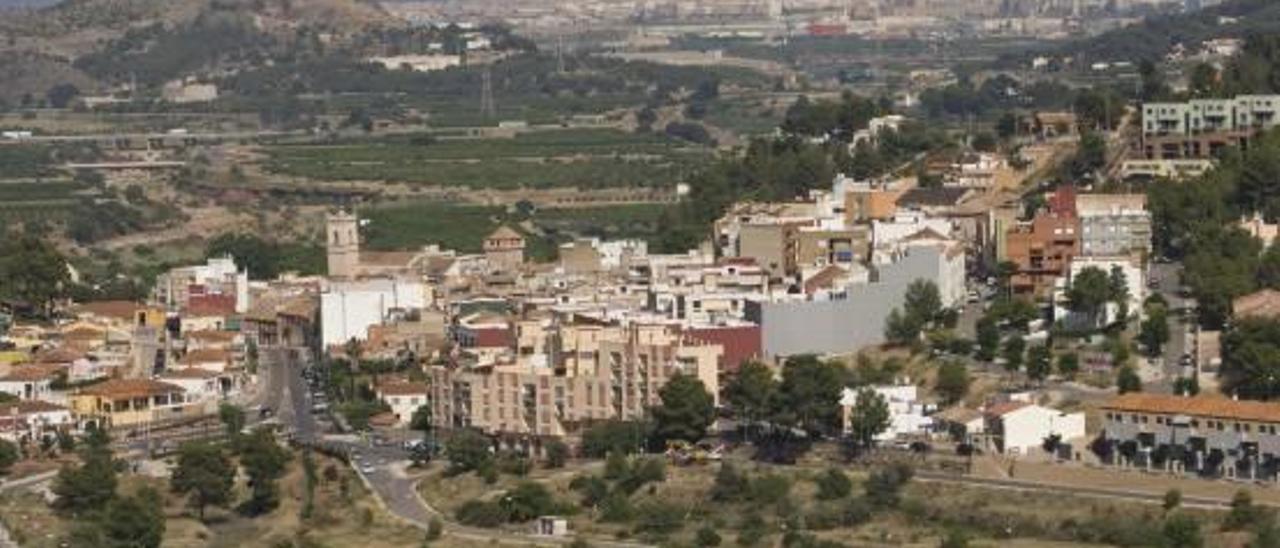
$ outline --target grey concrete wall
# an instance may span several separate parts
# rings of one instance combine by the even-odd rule
[[[901,307],[908,284],[920,278],[939,283],[944,258],[938,250],[930,248],[915,248],[898,262],[882,267],[871,283],[848,288],[848,299],[828,301],[803,301],[768,303],[748,302],[745,310],[746,318],[761,325],[764,355],[773,357],[812,353],[846,353],[856,351],[864,347],[883,343],[885,321],[894,308]]]

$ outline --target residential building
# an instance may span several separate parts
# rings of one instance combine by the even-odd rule
[[[185,420],[213,414],[212,402],[196,402],[188,400],[182,388],[174,384],[147,379],[113,379],[80,389],[69,397],[71,410],[77,421],[82,427],[92,424],[114,429],[137,427],[158,427]]]
[[[408,426],[411,422],[414,413],[422,406],[428,404],[429,390],[427,384],[402,381],[394,381],[380,384],[374,388],[377,398],[391,408],[391,413],[395,417],[397,426]]]
[[[1209,171],[1214,166],[1214,160],[1205,158],[1171,158],[1169,159],[1128,159],[1123,161],[1121,165],[1121,178],[1126,179],[1142,178],[1147,179],[1166,179],[1177,181],[1198,177]]]
[[[381,65],[388,70],[408,70],[416,72],[428,72],[444,70],[452,67],[461,66],[463,61],[461,55],[431,54],[420,54],[416,55],[404,55],[377,57],[369,58],[369,62]]]
[[[0,391],[26,401],[59,399],[54,396],[52,385],[59,377],[67,375],[67,368],[62,366],[47,364],[28,364],[14,367],[6,374],[0,378]]]
[[[985,434],[992,450],[1008,455],[1027,455],[1042,448],[1046,440],[1052,436],[1057,436],[1061,442],[1082,441],[1086,434],[1084,412],[1068,413],[1021,401],[1010,401],[989,406],[984,410],[985,424]]]
[[[1280,224],[1274,223],[1269,223],[1262,217],[1260,213],[1255,213],[1252,217],[1246,218],[1241,220],[1238,226],[1262,242],[1264,248],[1274,245],[1278,236],[1280,236]]]
[[[326,347],[343,344],[352,339],[367,340],[369,328],[393,321],[425,308],[427,304],[427,287],[420,281],[407,278],[393,277],[389,278],[368,278],[356,280],[338,280],[328,283],[320,294],[321,342]]]
[[[1119,321],[1120,305],[1114,302],[1105,303],[1102,317],[1096,318],[1077,317],[1069,311],[1068,290],[1078,275],[1086,269],[1096,269],[1111,277],[1118,273],[1124,277],[1128,296],[1125,306],[1129,315],[1141,315],[1147,294],[1146,271],[1139,259],[1127,256],[1115,257],[1073,257],[1065,276],[1058,278],[1054,288],[1054,320],[1062,320],[1069,325],[1092,328],[1097,325],[1086,325],[1091,321],[1107,325]]]
[[[1078,194],[1076,198],[1075,209],[1080,221],[1080,254],[1087,256],[1124,256],[1129,255],[1144,258],[1150,255],[1152,243],[1151,214],[1146,210],[1146,194]]]
[[[1066,273],[1072,258],[1080,253],[1079,220],[1074,209],[1074,190],[1069,187],[1060,187],[1047,209],[1037,213],[1031,221],[1010,227],[1005,236],[1005,259],[1018,267],[1010,281],[1013,290],[1016,294],[1047,297],[1059,277]]]
[[[45,401],[35,400],[24,400],[7,404],[0,404],[0,438],[14,443],[31,442],[39,442],[48,438],[55,438],[60,431],[68,433],[75,428],[71,413],[66,407]]]
[[[905,438],[928,436],[933,428],[934,421],[929,415],[935,410],[933,405],[921,402],[918,397],[918,387],[912,384],[906,383],[897,385],[872,386],[871,390],[886,402],[889,412],[889,427],[874,438],[878,443]],[[843,431],[846,436],[850,433],[853,411],[856,405],[860,390],[844,387],[840,402]]]
[[[1116,397],[1100,407],[1103,414],[1102,451],[1105,460],[1112,464],[1203,475],[1258,479],[1276,479],[1280,461],[1280,402],[1242,401],[1211,396],[1188,397],[1153,393],[1128,393]]]
[[[1239,320],[1254,318],[1261,319],[1280,319],[1280,291],[1268,288],[1249,294],[1238,297],[1232,302],[1233,317]]]
[[[229,296],[233,303],[233,313],[244,313],[249,308],[249,272],[239,269],[233,257],[221,257],[209,258],[205,264],[173,268],[157,277],[152,293],[154,302],[167,306],[170,310],[180,310],[188,308],[189,300],[196,296],[214,295]]]
[[[1228,99],[1195,99],[1181,103],[1145,103],[1142,112],[1142,156],[1147,159],[1212,158],[1223,148],[1230,146],[1246,148],[1250,139],[1256,131],[1269,129],[1280,123],[1277,111],[1280,107],[1280,95],[1243,95]]]
[[[438,428],[476,428],[514,446],[540,453],[542,441],[549,438],[568,438],[571,442],[592,422],[604,420],[633,420],[644,416],[648,408],[661,402],[657,393],[676,374],[696,376],[713,396],[719,394],[718,367],[722,352],[721,346],[689,340],[675,327],[663,324],[605,324],[590,322],[560,325],[547,332],[547,344],[548,353],[535,352],[498,364],[460,363],[429,368],[433,420]]]
[[[849,353],[866,346],[883,343],[885,321],[893,309],[901,306],[908,286],[915,280],[932,281],[939,287],[944,306],[953,306],[963,301],[965,253],[957,248],[914,247],[906,249],[893,263],[873,267],[870,283],[851,285],[841,292],[830,292],[825,300],[810,300],[801,295],[758,300],[747,303],[744,318],[761,326],[763,354],[767,358],[813,353]]]

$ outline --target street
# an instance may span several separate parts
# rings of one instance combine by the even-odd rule
[[[1195,309],[1195,300],[1181,297],[1181,266],[1177,263],[1159,263],[1153,262],[1148,270],[1149,281],[1154,282],[1151,291],[1160,294],[1168,304],[1170,339],[1164,346],[1160,359],[1161,363],[1160,378],[1148,386],[1148,391],[1168,393],[1172,391],[1174,381],[1180,377],[1190,376],[1194,372],[1193,368],[1184,367],[1181,362],[1183,354],[1191,354],[1194,360],[1194,345],[1193,341],[1195,321],[1193,312],[1190,321],[1183,321],[1181,311],[1185,308]]]

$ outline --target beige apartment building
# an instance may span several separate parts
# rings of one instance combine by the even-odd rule
[[[717,369],[723,347],[686,340],[675,326],[660,324],[605,325],[588,322],[563,325],[544,331],[543,326],[525,325],[526,337],[520,337],[521,355],[510,362],[491,365],[434,366],[429,369],[433,418],[438,429],[474,428],[500,439],[505,444],[539,452],[542,440],[561,438],[575,441],[585,426],[597,421],[642,419],[647,409],[660,403],[659,390],[677,374],[697,376],[713,396],[719,392]],[[547,335],[542,344],[535,343],[531,334],[541,332]]]

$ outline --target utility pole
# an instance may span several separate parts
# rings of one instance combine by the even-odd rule
[[[487,120],[493,118],[496,114],[496,108],[492,88],[492,77],[490,68],[486,67],[482,75],[481,108],[481,115]]]

